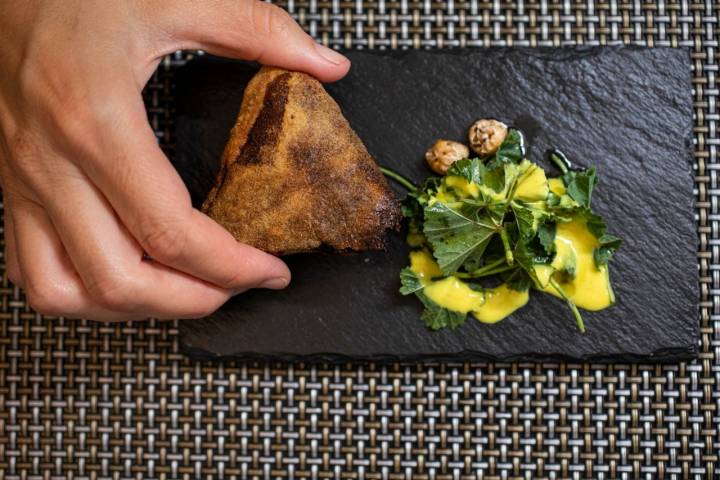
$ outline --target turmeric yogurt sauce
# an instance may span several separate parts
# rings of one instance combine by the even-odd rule
[[[454,276],[445,277],[438,280],[432,280],[444,275],[430,253],[425,250],[418,250],[410,253],[410,268],[417,275],[424,287],[424,293],[434,302],[443,308],[465,314],[469,313],[483,323],[495,323],[503,319],[525,305],[529,298],[528,290],[521,292],[510,289],[504,284],[494,288],[479,291],[472,288],[464,281]]]
[[[596,266],[593,255],[600,242],[589,232],[585,223],[579,220],[557,224],[554,243],[556,251],[555,257],[549,265],[535,267],[537,279],[534,286],[538,290],[561,298],[563,294],[581,308],[592,311],[600,310],[611,306],[615,300],[610,281],[607,265]],[[410,252],[410,268],[419,278],[423,286],[425,295],[439,306],[458,313],[471,314],[482,323],[496,323],[526,305],[529,299],[529,290],[517,291],[504,284],[491,288],[475,289],[456,275],[445,276],[430,252],[425,249]],[[559,196],[564,195],[566,191],[562,180],[558,178],[547,179],[543,168],[533,164],[515,187],[514,198],[527,202],[540,202],[545,200],[550,192]],[[448,203],[458,202],[465,198],[479,198],[480,186],[461,177],[447,176],[435,196],[430,199],[430,203],[440,201]],[[408,236],[408,244],[413,247],[422,247],[423,235],[412,231]],[[556,288],[553,283],[561,287],[562,295]],[[496,196],[507,195],[508,191]]]
[[[594,262],[593,253],[599,244],[596,238],[590,233],[582,222],[575,220],[567,223],[557,224],[555,244],[557,251],[556,255],[551,265],[554,269],[553,277],[561,286],[566,296],[570,298],[578,307],[592,311],[602,310],[612,305],[615,300],[609,278],[607,265],[597,267]],[[540,289],[545,292],[560,297],[559,292],[549,284]],[[574,277],[567,273],[573,273]]]

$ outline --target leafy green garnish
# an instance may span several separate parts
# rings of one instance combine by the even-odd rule
[[[471,182],[473,182],[479,185],[484,184],[486,180],[487,169],[483,163],[474,159],[463,159],[452,164],[448,170],[447,175],[453,175],[462,177]]]
[[[515,244],[514,255],[517,262],[523,269],[528,276],[532,279],[534,283],[538,285],[542,284],[537,275],[536,266],[547,266],[551,264],[552,259],[538,243],[532,242],[526,242],[520,241]]]
[[[554,253],[556,249],[554,241],[555,241],[556,225],[554,222],[545,222],[539,227],[538,232],[538,240],[545,250],[546,254],[550,255]]]
[[[400,293],[404,295],[415,294],[421,301],[425,307],[424,311],[421,318],[427,327],[433,330],[437,330],[443,328],[456,328],[464,323],[466,319],[466,314],[446,309],[438,305],[425,295],[422,291],[424,287],[416,274],[409,268],[409,267],[405,267],[401,272],[401,284]]]
[[[575,277],[575,259],[567,257],[559,266],[554,260],[557,254],[556,238],[559,224],[580,220],[599,243],[592,256],[597,267],[606,266],[622,242],[619,238],[608,234],[605,221],[590,209],[593,191],[598,182],[596,169],[570,170],[561,157],[551,158],[560,167],[565,193],[557,194],[550,191],[544,173],[540,167],[525,159],[522,134],[514,129],[509,129],[506,139],[495,154],[489,157],[459,160],[451,166],[446,177],[430,177],[418,188],[410,191],[403,203],[403,213],[410,221],[410,234],[417,242],[412,247],[428,249],[442,272],[442,277],[424,280],[429,283],[452,275],[473,289],[482,290],[476,281],[498,278],[511,289],[523,292],[534,286],[539,289],[552,290],[565,300],[571,310],[580,330],[584,332],[584,323],[573,300],[563,289],[562,283]],[[402,295],[415,294],[425,307],[421,320],[431,329],[455,328],[465,321],[467,315],[440,306],[425,294],[425,285],[413,270],[408,267],[400,272]]]
[[[509,163],[518,163],[522,161],[525,154],[524,139],[521,133],[517,130],[513,128],[510,128],[505,139],[495,154],[494,160],[498,162]]]
[[[588,210],[583,210],[580,215],[585,221],[589,232],[595,236],[600,244],[595,250],[593,255],[595,263],[598,267],[605,265],[609,262],[614,254],[621,246],[622,240],[618,237],[607,233],[607,227],[605,221],[598,215]]]
[[[446,309],[438,305],[427,297],[422,291],[416,293],[417,296],[425,306],[425,309],[421,316],[421,319],[427,327],[433,330],[438,330],[444,328],[454,329],[462,325],[465,321],[467,317],[466,313],[461,313]]]
[[[598,179],[594,167],[584,171],[569,171],[564,174],[562,178],[567,190],[568,195],[580,205],[586,208],[590,208],[593,189],[597,185]]]
[[[556,153],[551,153],[550,158],[553,163],[559,168],[562,173],[562,179],[569,197],[576,202],[580,206],[589,209],[591,202],[593,190],[599,181],[594,167],[586,170],[569,170],[567,160]]]
[[[508,272],[501,276],[501,277],[505,284],[510,288],[517,291],[526,291],[533,285],[533,281],[525,270],[521,268],[517,268],[513,270]]]
[[[512,210],[514,214],[518,229],[523,240],[528,241],[535,237],[538,233],[540,226],[549,218],[549,213],[544,202],[534,202],[530,203],[522,202],[513,202],[512,206]]]
[[[424,288],[417,275],[412,270],[410,267],[405,267],[400,273],[401,284],[400,293],[403,295],[408,295],[416,292]]]
[[[425,221],[423,231],[433,248],[433,253],[442,271],[448,275],[454,273],[470,255],[481,255],[492,237],[498,230],[498,218],[482,208],[464,204],[451,206],[439,201],[425,208]]]

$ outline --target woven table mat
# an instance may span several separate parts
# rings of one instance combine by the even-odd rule
[[[696,201],[700,244],[698,254],[702,299],[700,317],[702,336],[698,361],[665,365],[520,364],[326,365],[191,362],[178,352],[176,322],[155,322],[109,325],[44,317],[30,310],[23,294],[3,277],[0,293],[0,478],[391,478],[486,479],[509,478],[717,478],[720,441],[720,238],[718,230],[718,45],[720,4],[709,2],[618,3],[614,2],[342,2],[290,1],[283,4],[310,33],[327,44],[345,48],[402,48],[626,44],[691,47],[694,63]],[[180,53],[167,57],[145,90],[150,119],[164,148],[172,156],[173,71],[190,57]]]

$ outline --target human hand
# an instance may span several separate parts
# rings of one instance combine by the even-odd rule
[[[284,288],[291,276],[283,261],[236,241],[225,229],[191,206],[189,192],[161,150],[149,125],[140,92],[165,54],[181,49],[201,49],[217,54],[308,72],[324,81],[334,81],[346,74],[350,63],[341,55],[317,44],[281,9],[255,0],[218,0],[210,2],[167,0],[153,2],[86,0],[27,0],[6,6],[0,19],[3,40],[0,44],[0,175],[5,205],[5,258],[9,280],[25,289],[30,305],[40,313],[109,321],[148,318],[194,318],[213,312],[233,294],[251,288]]]

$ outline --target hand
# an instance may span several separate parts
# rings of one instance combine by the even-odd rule
[[[350,64],[342,55],[314,43],[282,9],[254,0],[218,0],[199,3],[191,0],[123,1],[83,0],[28,0],[5,6],[0,21],[3,40],[0,44],[0,175],[5,205],[5,258],[9,280],[25,289],[30,305],[40,313],[110,321],[148,318],[193,318],[212,312],[234,294],[250,288],[284,288],[291,275],[281,260],[236,241],[226,230],[192,207],[185,185],[160,149],[148,122],[140,92],[164,55],[179,49],[203,49],[212,53],[305,71],[324,81],[333,81],[345,75]]]

